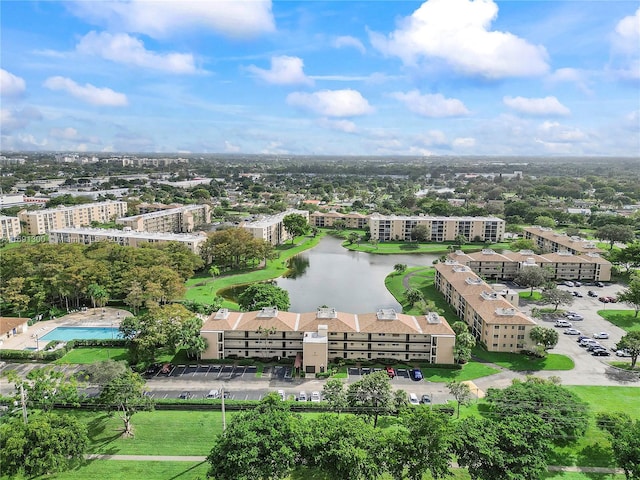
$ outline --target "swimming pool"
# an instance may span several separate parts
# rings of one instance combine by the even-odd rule
[[[118,328],[112,327],[58,327],[50,332],[40,337],[39,340],[44,341],[50,341],[54,340],[67,341],[75,339],[115,339],[120,338],[120,334]]]

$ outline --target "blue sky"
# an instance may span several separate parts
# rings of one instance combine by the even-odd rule
[[[1,150],[60,150],[96,152],[157,152],[349,155],[581,155],[640,156],[640,5],[638,1],[515,1],[467,0],[387,1],[136,1],[1,1]]]

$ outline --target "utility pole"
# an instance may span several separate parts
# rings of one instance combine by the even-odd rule
[[[20,388],[20,392],[21,404],[23,416],[24,423],[25,425],[28,423],[27,410],[26,402],[26,398],[24,390],[24,387],[21,383]]]

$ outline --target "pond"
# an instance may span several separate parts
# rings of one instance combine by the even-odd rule
[[[317,246],[298,255],[290,260],[290,275],[276,279],[277,285],[288,291],[291,303],[290,312],[311,312],[323,305],[345,312],[358,313],[373,312],[381,308],[393,308],[400,313],[401,307],[387,290],[384,283],[385,277],[392,272],[395,264],[405,264],[409,267],[414,266],[429,266],[441,255],[429,254],[408,254],[378,255],[346,250],[341,246],[342,240],[329,235],[321,239]]]

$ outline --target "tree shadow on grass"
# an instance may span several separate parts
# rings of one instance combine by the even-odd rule
[[[404,244],[400,246],[399,249],[405,251],[410,251],[419,249],[419,245],[417,244]]]
[[[606,467],[615,468],[616,466],[611,449],[602,445],[599,442],[594,444],[588,445],[581,449],[578,453],[576,461],[576,464],[580,466],[585,466]]]
[[[203,464],[208,462],[205,461],[194,464],[182,472],[179,473],[169,478],[168,480],[174,480],[179,479],[184,475],[185,475],[191,471],[201,466]]]

